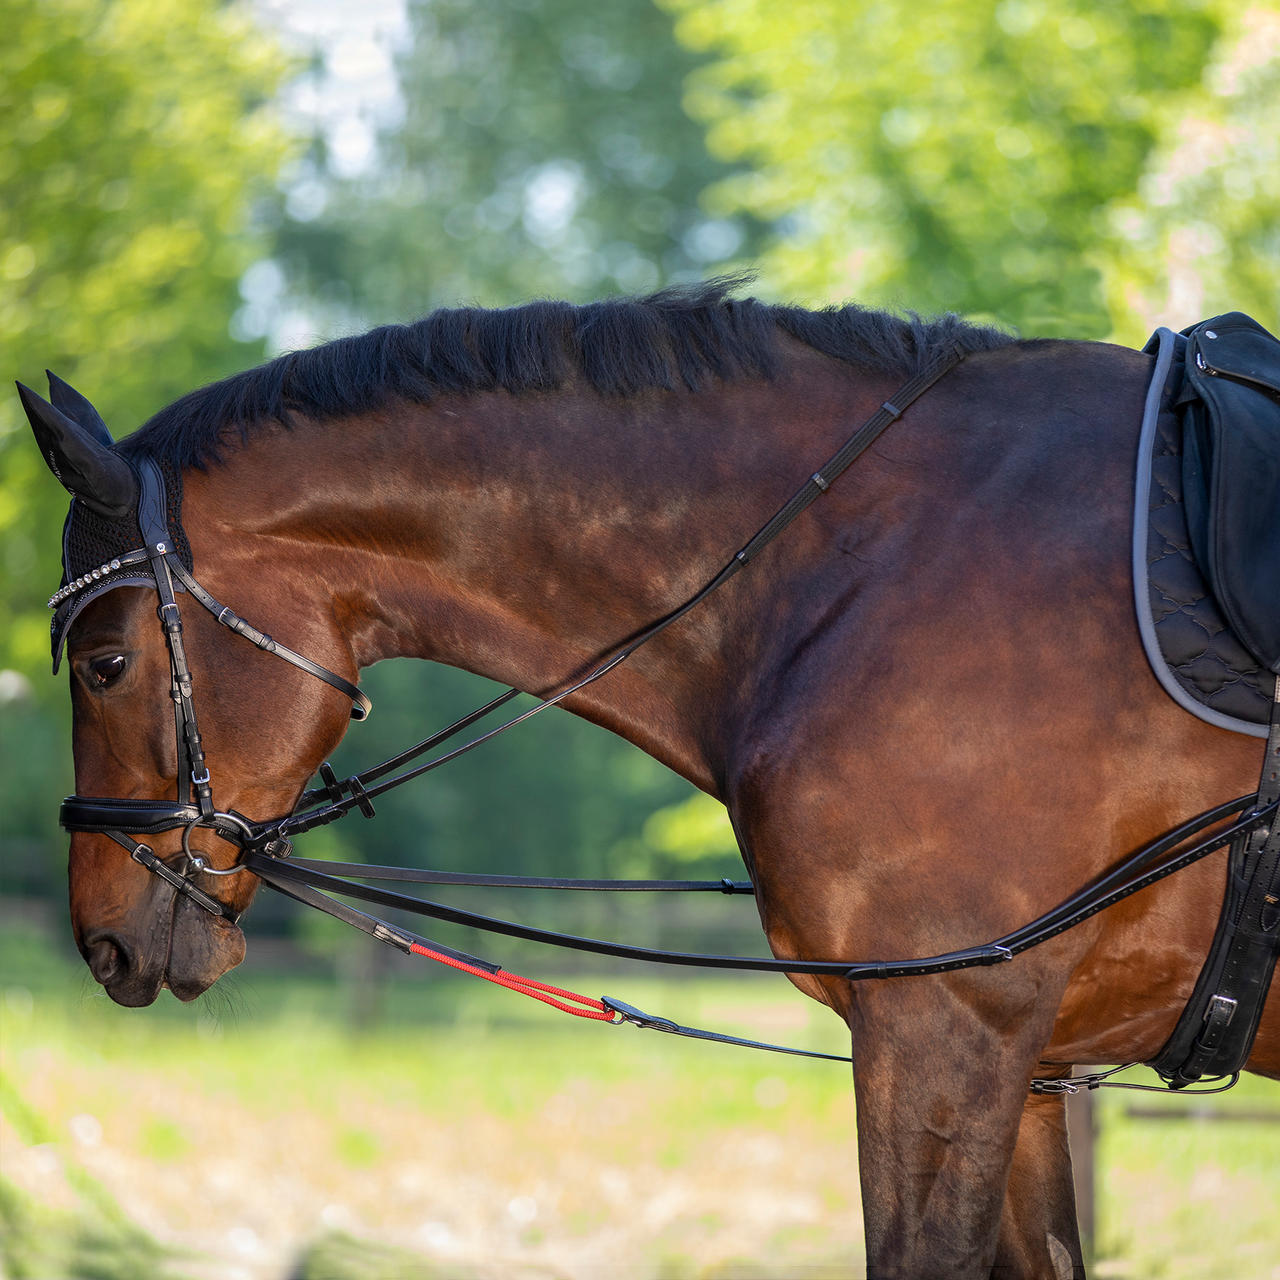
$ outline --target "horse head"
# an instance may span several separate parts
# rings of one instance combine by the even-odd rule
[[[145,555],[146,489],[141,477],[156,465],[112,444],[111,436],[91,403],[50,374],[51,403],[25,388],[21,398],[48,467],[73,497],[63,536],[64,583],[52,602],[54,671],[65,643],[72,694],[76,795],[64,806],[64,824],[72,830],[69,861],[70,914],[77,945],[94,976],[121,1005],[149,1004],[165,986],[181,1000],[192,1000],[244,957],[245,941],[236,919],[249,904],[259,881],[247,872],[217,875],[231,870],[241,854],[234,820],[276,818],[291,811],[309,775],[337,742],[347,721],[347,705],[319,683],[229,635],[178,580],[169,619],[179,624],[182,664],[176,662],[154,560]],[[171,469],[157,541],[189,568],[198,557],[202,580],[258,621],[287,632],[293,624],[278,584],[265,582],[254,552],[218,536],[218,516],[189,491],[187,514],[196,516],[203,536],[194,538],[194,556],[181,522],[181,474]],[[307,644],[355,673],[334,620],[310,623]],[[143,847],[197,889],[206,900],[180,892],[129,850]],[[104,801],[156,810],[155,821],[120,817],[123,840],[106,832],[116,822],[98,811]],[[65,820],[69,805],[88,807],[90,820]],[[184,721],[182,701],[200,710]]]

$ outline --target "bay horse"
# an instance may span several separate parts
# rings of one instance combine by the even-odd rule
[[[89,519],[120,520],[137,501],[137,469],[150,458],[180,484],[180,520],[199,582],[243,616],[347,683],[373,662],[405,655],[447,663],[536,694],[557,688],[691,594],[863,419],[945,349],[964,355],[823,497],[735,579],[605,678],[566,699],[568,709],[620,734],[726,805],[753,882],[768,947],[785,960],[929,955],[986,941],[1031,919],[1179,821],[1252,787],[1259,744],[1196,719],[1169,699],[1147,667],[1133,618],[1129,555],[1132,472],[1150,357],[1094,342],[1023,341],[949,317],[927,321],[853,307],[816,311],[759,304],[719,282],[639,300],[453,310],[282,357],[180,399],[116,446],[87,401],[55,382],[52,405],[26,401],[51,466]],[[1074,1064],[1149,1060],[1168,1037],[1208,949],[1223,894],[1223,860],[1211,857],[997,968],[860,982],[801,973],[791,980],[846,1021],[851,1036],[869,1276],[879,1279],[1082,1276],[1062,1097],[1027,1092],[1033,1074],[1068,1075]],[[182,618],[218,808],[259,819],[288,813],[348,725],[349,697],[229,636],[200,608]],[[100,833],[71,837],[69,899],[76,942],[95,977],[121,1005],[148,1005],[163,988],[189,1001],[244,957],[245,939],[230,917],[254,896],[252,875],[202,879],[223,916],[176,894]],[[172,795],[179,772],[168,653],[151,586],[86,592],[68,633],[77,793],[149,800]],[[1248,1067],[1280,1077],[1280,1001],[1269,1002]],[[215,870],[234,864],[233,845],[198,830],[199,852]],[[178,832],[154,838],[162,860],[181,854]]]

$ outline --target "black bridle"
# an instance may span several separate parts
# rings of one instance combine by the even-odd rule
[[[271,638],[221,604],[196,581],[175,553],[167,522],[167,496],[161,469],[147,457],[138,462],[139,494],[137,515],[144,546],[117,557],[112,567],[115,572],[147,566],[159,598],[157,613],[166,641],[170,668],[170,695],[174,708],[177,755],[177,794],[174,801],[68,796],[62,803],[59,822],[68,831],[100,832],[122,845],[134,859],[210,912],[234,921],[238,914],[194,884],[184,872],[189,868],[211,874],[232,874],[244,868],[215,869],[189,849],[193,830],[205,827],[244,850],[258,838],[254,827],[242,814],[216,809],[193,697],[192,674],[186,655],[180,609],[174,583],[234,633],[333,686],[352,700],[352,719],[363,720],[371,709],[371,700],[350,681]],[[177,871],[128,834],[154,834],[182,828],[184,867]],[[52,600],[61,604],[77,587],[71,583]]]
[[[543,930],[352,882],[348,879],[580,890],[754,892],[750,881],[615,881],[480,875],[292,859],[292,838],[358,810],[372,818],[374,799],[467,753],[602,678],[729,580],[798,516],[919,397],[964,357],[958,347],[918,374],[859,427],[848,440],[698,592],[601,659],[592,669],[527,710],[458,747],[412,765],[520,694],[513,688],[407,750],[341,781],[326,762],[319,771],[324,785],[305,792],[291,814],[263,822],[217,808],[197,720],[177,592],[185,593],[233,633],[334,687],[352,700],[352,719],[365,719],[372,705],[355,684],[262,633],[208,593],[175,554],[166,520],[164,475],[150,459],[140,460],[138,521],[144,544],[112,561],[111,571],[148,569],[159,598],[158,615],[168,647],[178,755],[178,796],[172,801],[69,796],[62,803],[59,822],[68,831],[106,834],[135,860],[210,913],[234,922],[239,915],[199,886],[192,875],[228,876],[248,870],[277,891],[344,921],[403,952],[419,944],[492,973],[501,967],[420,937],[332,899],[332,893],[487,931],[605,955],[677,965],[833,976],[849,980],[927,975],[1007,962],[1147,886],[1259,830],[1276,814],[1280,800],[1255,793],[1215,806],[1136,851],[1120,864],[1030,923],[991,942],[934,956],[893,961],[797,960],[660,951]],[[685,1028],[611,1000],[605,1003],[622,1020],[644,1027],[765,1048],[778,1048]],[[208,829],[240,850],[236,864],[219,870],[189,847],[195,830]],[[182,863],[174,868],[132,836],[183,830]],[[1036,1081],[1042,1092],[1076,1090],[1080,1082]],[[81,578],[59,592],[51,603],[60,603],[89,581]],[[1227,826],[1197,840],[1205,830],[1230,820]]]

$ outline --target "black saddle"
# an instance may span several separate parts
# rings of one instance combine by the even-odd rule
[[[1176,334],[1161,328],[1145,347],[1157,357],[1142,428],[1135,520],[1134,568],[1140,629],[1151,665],[1168,692],[1184,707],[1218,726],[1264,737],[1280,661],[1280,341],[1246,315],[1230,312]]]

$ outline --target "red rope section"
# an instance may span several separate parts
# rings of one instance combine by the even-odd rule
[[[574,1016],[613,1023],[620,1017],[599,1000],[552,986],[521,976],[504,972],[492,973],[414,942],[410,944],[413,952],[542,1002]]]

